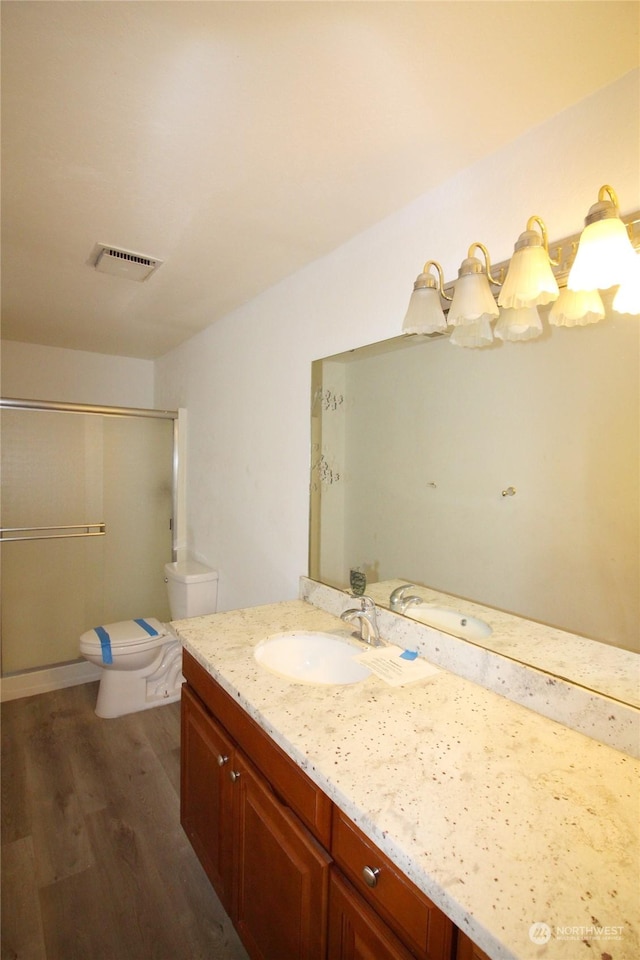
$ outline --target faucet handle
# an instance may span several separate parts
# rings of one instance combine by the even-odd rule
[[[404,584],[394,589],[391,594],[391,599],[401,599],[406,591],[410,589],[415,589],[415,585],[408,583],[410,584]]]
[[[391,610],[397,610],[401,602],[405,595],[405,592],[411,589],[415,589],[415,585],[411,584],[403,584],[393,590],[390,596],[390,606]]]

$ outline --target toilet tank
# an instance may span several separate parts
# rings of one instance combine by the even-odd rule
[[[165,564],[165,580],[167,584],[169,603],[172,619],[175,620],[204,615],[216,612],[217,602],[218,573],[204,565],[193,560],[185,560]]]

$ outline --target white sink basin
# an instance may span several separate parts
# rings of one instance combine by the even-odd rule
[[[334,634],[319,632],[295,631],[273,635],[263,640],[255,647],[254,656],[259,664],[275,673],[298,682],[313,684],[351,684],[362,680],[370,674],[370,670],[352,659],[363,652],[363,648],[355,645],[349,639]]]
[[[474,640],[480,640],[492,635],[492,630],[490,625],[478,618],[471,617],[453,609],[423,604],[413,606],[409,606],[404,610],[405,615],[435,628],[463,639]]]

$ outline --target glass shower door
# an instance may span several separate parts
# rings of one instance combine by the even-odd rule
[[[164,419],[122,418],[105,417],[103,421],[104,440],[103,499],[103,514],[106,525],[104,548],[103,606],[107,622],[150,616],[166,621],[170,616],[166,586],[164,582],[164,564],[172,559],[173,457],[173,421]]]
[[[2,675],[79,660],[78,643],[80,633],[102,623],[142,616],[168,617],[163,566],[171,557],[173,420],[22,409],[0,410],[2,437]]]

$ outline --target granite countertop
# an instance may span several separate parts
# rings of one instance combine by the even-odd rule
[[[640,707],[640,658],[637,653],[555,628],[426,587],[411,585],[408,593],[422,597],[426,602],[461,610],[490,624],[493,632],[489,638],[474,640],[477,645],[537,668],[556,676],[568,678],[574,683],[636,707]],[[388,607],[390,593],[397,587],[406,585],[406,581],[391,580],[367,585],[367,591],[377,604]],[[410,608],[405,615],[412,616]]]
[[[256,665],[252,646],[269,634],[300,629],[344,632],[345,623],[301,599],[180,621],[173,623],[187,650],[398,867],[494,960],[636,960],[640,957],[638,812],[640,763],[628,755],[580,734],[446,670],[417,683],[394,688],[373,675],[351,686],[308,685],[286,680]],[[547,943],[533,942],[544,934],[547,924],[552,937]]]

